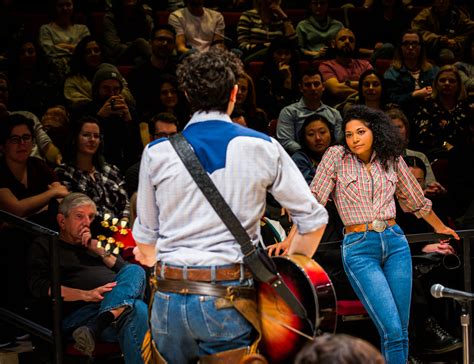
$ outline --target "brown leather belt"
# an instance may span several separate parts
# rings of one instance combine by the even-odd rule
[[[345,233],[358,232],[364,232],[369,230],[374,231],[380,232],[384,231],[387,226],[394,226],[396,223],[395,219],[389,219],[384,221],[382,220],[374,220],[374,222],[365,224],[359,224],[347,226],[345,228]]]
[[[200,282],[181,280],[163,280],[157,279],[155,284],[158,291],[167,292],[172,292],[182,294],[191,294],[211,296],[230,298],[240,297],[243,298],[256,298],[256,290],[252,287],[228,286]]]
[[[185,269],[180,267],[175,267],[158,263],[156,266],[155,271],[156,277],[169,280],[184,280],[205,282],[220,281],[232,281],[241,279],[241,264],[235,264],[231,266],[220,267],[216,267],[214,278],[212,274],[212,269],[203,269],[189,268]],[[252,278],[252,274],[248,269],[244,267],[244,279]]]

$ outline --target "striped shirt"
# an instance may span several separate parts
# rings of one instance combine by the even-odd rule
[[[369,223],[376,219],[381,220],[387,220],[396,217],[396,207],[394,199],[395,195],[403,209],[413,213],[419,218],[430,212],[432,204],[430,200],[425,197],[419,184],[408,168],[403,159],[399,158],[395,163],[390,163],[387,172],[383,167],[378,158],[372,156],[370,174],[363,162],[356,156],[341,146],[335,146],[328,149],[324,155],[317,169],[316,174],[311,184],[311,189],[315,197],[321,204],[325,205],[331,195],[335,203],[341,219],[345,226],[358,224]]]
[[[242,13],[237,26],[237,35],[239,48],[245,52],[251,50],[254,45],[260,45],[265,43],[269,43],[275,39],[284,36],[285,34],[284,22],[280,19],[273,20],[268,24],[264,24],[256,8]],[[296,43],[296,32],[288,37],[290,39],[294,39]]]

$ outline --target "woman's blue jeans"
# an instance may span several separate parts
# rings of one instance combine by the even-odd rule
[[[224,299],[211,296],[172,293],[156,291],[154,297],[153,305],[151,313],[151,323],[153,337],[160,353],[170,364],[186,364],[198,361],[199,357],[224,351],[248,346],[252,344],[254,337],[254,331],[252,325],[234,308],[230,305],[216,305],[217,301],[222,303]],[[254,282],[250,280],[218,282],[217,284],[239,286],[252,286]]]
[[[408,328],[412,283],[412,270],[411,255],[405,235],[399,226],[388,227],[382,232],[369,231],[358,233],[350,233],[344,236],[342,248],[342,253],[344,268],[352,287],[369,314],[378,330],[381,338],[381,349],[387,364],[406,364],[408,356]]]
[[[118,319],[102,333],[100,339],[109,342],[119,342],[126,363],[143,363],[141,355],[141,346],[146,332],[148,328],[148,309],[143,300],[145,285],[145,272],[140,266],[133,264],[128,264],[121,269],[116,278],[117,285],[109,292],[104,295],[104,299],[101,302],[88,304],[82,307],[63,319],[62,326],[64,332],[71,333],[75,328],[85,325],[94,320],[102,313],[121,307],[127,306],[127,308]]]

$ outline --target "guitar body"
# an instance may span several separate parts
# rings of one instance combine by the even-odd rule
[[[313,260],[303,255],[294,255],[273,258],[282,279],[306,309],[310,323],[297,316],[285,302],[270,285],[263,283],[258,283],[257,300],[261,323],[262,337],[259,348],[262,353],[270,363],[291,363],[304,344],[322,332],[334,333],[336,328],[336,296],[331,282],[328,276],[321,266]]]

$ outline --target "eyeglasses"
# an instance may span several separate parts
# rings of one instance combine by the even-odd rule
[[[14,144],[20,144],[20,142],[28,143],[32,141],[32,135],[30,134],[24,134],[20,136],[16,135],[13,135],[11,136],[7,139],[9,143]]]
[[[176,134],[176,132],[172,132],[166,133],[168,132],[158,132],[160,133],[155,133],[154,135],[155,139],[163,138],[167,138],[171,136]]]
[[[400,44],[404,47],[414,47],[412,48],[418,47],[420,46],[420,42],[414,41],[404,41]]]
[[[89,140],[93,139],[97,139],[100,140],[102,135],[93,133],[89,133],[85,132],[87,133],[80,133],[79,135],[84,138]]]

